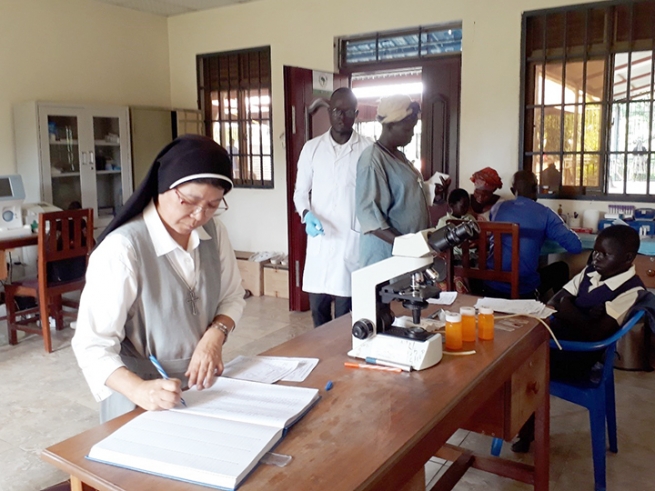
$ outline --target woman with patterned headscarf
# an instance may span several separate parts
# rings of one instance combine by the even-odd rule
[[[227,206],[223,198],[232,188],[232,164],[226,150],[210,138],[196,135],[184,135],[166,146],[155,159],[145,179],[100,237],[90,258],[72,345],[79,364],[95,398],[101,402],[100,418],[103,423],[138,406],[148,410],[170,409],[181,402],[181,389],[186,386],[202,389],[211,386],[223,370],[222,347],[241,316],[245,303],[236,259],[224,226],[215,216]]]
[[[490,212],[493,206],[502,201],[499,195],[494,194],[496,190],[501,189],[503,182],[495,169],[487,167],[474,173],[470,179],[474,184],[475,189],[471,196],[471,211],[477,221],[488,221]]]

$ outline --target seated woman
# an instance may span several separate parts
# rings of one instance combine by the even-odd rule
[[[474,173],[470,179],[474,184],[475,189],[471,196],[471,207],[472,213],[476,220],[481,221],[489,221],[489,215],[492,208],[502,200],[499,195],[494,194],[496,190],[501,189],[503,184],[501,179],[497,172],[493,168],[487,167]]]

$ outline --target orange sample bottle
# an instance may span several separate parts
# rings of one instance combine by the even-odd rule
[[[461,307],[460,312],[462,320],[462,338],[464,342],[474,342],[476,339],[476,328],[475,307]]]
[[[481,340],[494,340],[494,313],[493,309],[486,307],[480,307],[479,312],[478,319],[479,331],[478,335]]]
[[[446,340],[445,345],[447,350],[459,350],[463,348],[462,331],[462,316],[458,313],[448,313],[446,316],[446,323],[445,330]]]

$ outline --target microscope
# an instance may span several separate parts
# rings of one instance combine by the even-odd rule
[[[370,359],[410,367],[418,371],[438,364],[442,357],[442,336],[437,333],[432,333],[420,327],[421,311],[429,305],[427,299],[438,298],[441,290],[437,284],[448,276],[445,259],[432,254],[446,251],[469,239],[476,238],[481,231],[476,221],[467,221],[455,226],[450,224],[438,230],[429,229],[395,238],[392,257],[352,272],[352,336],[353,348],[347,355],[357,358]],[[411,312],[413,325],[408,327],[395,325],[395,318],[391,310],[391,301],[398,301]]]

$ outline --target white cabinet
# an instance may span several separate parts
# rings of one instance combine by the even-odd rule
[[[95,209],[95,227],[103,230],[121,208],[132,192],[132,177],[129,122],[129,112],[127,107],[111,106],[94,106],[37,102],[28,102],[14,106],[14,120],[17,172],[22,175],[26,194],[26,202],[49,202],[63,209],[79,206]]]

